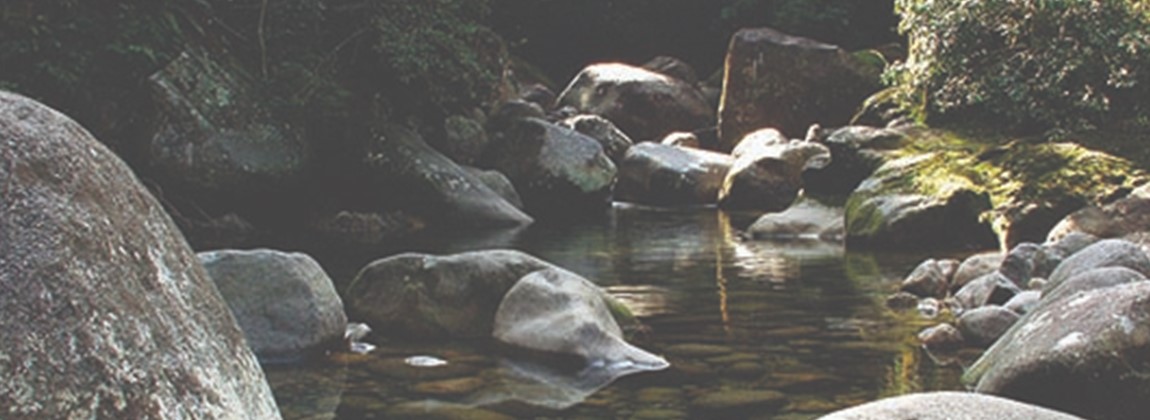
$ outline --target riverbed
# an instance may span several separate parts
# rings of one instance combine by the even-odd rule
[[[559,224],[538,223],[512,232],[443,232],[416,237],[386,249],[314,252],[340,289],[370,260],[405,251],[445,254],[481,249],[508,248],[521,250],[583,275],[628,305],[643,324],[628,330],[629,341],[670,361],[670,369],[615,378],[596,377],[582,370],[509,354],[487,340],[438,343],[397,342],[379,334],[367,338],[379,349],[368,355],[334,354],[301,364],[264,366],[285,419],[407,418],[433,414],[441,418],[813,418],[838,409],[906,392],[960,389],[961,366],[936,362],[919,347],[913,335],[931,322],[913,314],[894,314],[883,303],[904,275],[926,255],[847,253],[841,244],[808,239],[765,241],[741,239],[740,229],[750,223],[752,216],[726,213],[712,208],[660,209],[618,204],[603,216]],[[418,368],[404,362],[416,355],[447,363],[434,369]]]

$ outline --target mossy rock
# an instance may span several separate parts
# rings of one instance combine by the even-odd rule
[[[961,134],[953,131],[930,129],[908,129],[908,146],[898,151],[851,195],[846,204],[847,243],[869,247],[907,249],[992,248],[996,246],[1012,246],[1023,241],[1042,242],[1050,228],[1066,215],[1086,205],[1104,202],[1121,196],[1147,181],[1146,172],[1130,161],[1070,142],[1051,142],[1003,141],[1002,136]]]

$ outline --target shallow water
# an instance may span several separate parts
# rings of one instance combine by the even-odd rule
[[[637,373],[616,380],[511,358],[487,341],[433,344],[407,344],[369,337],[380,349],[368,356],[337,355],[302,365],[265,367],[286,419],[410,418],[426,415],[438,418],[762,418],[812,418],[840,408],[906,392],[961,389],[958,367],[936,365],[914,342],[913,335],[929,322],[889,312],[882,304],[898,280],[923,256],[846,254],[840,245],[814,241],[765,242],[739,239],[737,227],[750,222],[712,209],[655,209],[618,205],[605,217],[562,226],[534,225],[518,231],[481,235],[435,235],[410,241],[402,248],[335,258],[317,255],[338,285],[345,285],[366,262],[404,250],[443,254],[490,248],[517,248],[585,276],[628,304],[644,324],[629,335],[631,343],[667,358],[672,366],[665,371]],[[448,365],[431,369],[406,366],[403,359],[419,354],[443,359]]]

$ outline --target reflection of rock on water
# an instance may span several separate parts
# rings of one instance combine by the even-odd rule
[[[634,316],[641,318],[675,312],[670,295],[671,291],[665,288],[652,285],[616,285],[603,288],[613,297],[627,306]]]
[[[821,258],[840,258],[843,252],[841,244],[816,240],[796,239],[785,241],[761,241],[737,243],[734,248],[734,255],[733,264],[741,271],[740,277],[761,281],[775,283],[783,283],[800,279],[803,262],[807,260]]]

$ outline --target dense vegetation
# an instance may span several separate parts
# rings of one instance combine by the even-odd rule
[[[938,117],[954,119],[976,114],[982,117],[994,116],[1002,123],[1026,131],[1075,130],[1132,120],[1145,124],[1150,120],[1150,109],[1145,98],[1150,97],[1150,5],[1140,0],[1030,0],[1008,1],[945,1],[897,0],[896,9],[902,18],[899,28],[909,39],[909,59],[888,71],[889,81],[897,88],[903,104],[919,118]]]

